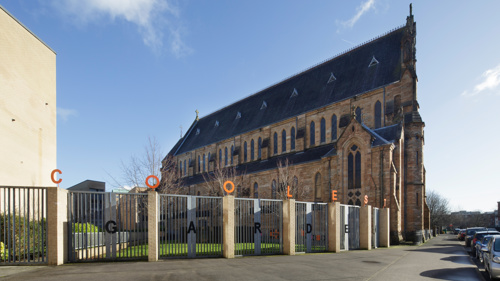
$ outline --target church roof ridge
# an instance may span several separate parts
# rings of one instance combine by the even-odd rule
[[[405,28],[396,28],[358,46],[347,50],[333,57],[251,95],[247,96],[201,118],[193,125],[198,134],[189,133],[185,135],[184,139],[172,153],[176,155],[202,147],[290,118],[373,90],[400,81],[402,69],[401,42],[405,32]],[[374,55],[380,63],[368,66]],[[333,72],[336,80],[328,82]],[[295,88],[299,95],[291,94]],[[219,127],[212,125],[218,123]]]
[[[327,59],[321,61],[301,71],[295,73],[286,77],[278,82],[270,85],[259,90],[241,99],[237,100],[222,107],[199,119],[203,119],[209,117],[235,104],[243,101],[282,84],[313,69],[336,59],[340,57],[356,50],[364,46],[384,37],[389,35],[394,32],[398,31],[407,25],[401,25],[374,37],[371,39],[352,47],[340,52],[333,56]]]

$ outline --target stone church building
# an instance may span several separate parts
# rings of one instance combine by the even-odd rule
[[[411,10],[405,25],[315,66],[307,70],[201,118],[197,117],[186,133],[171,150],[165,159],[172,158],[187,193],[194,195],[205,195],[206,175],[218,168],[233,168],[245,174],[235,196],[255,198],[272,198],[276,196],[277,162],[287,159],[296,172],[294,183],[312,192],[295,199],[302,201],[332,202],[332,191],[336,191],[337,199],[342,204],[361,205],[367,194],[369,206],[390,208],[391,238],[393,244],[402,240],[420,242],[429,228],[429,211],[425,198],[425,168],[423,163],[424,123],[419,113],[419,104],[417,100],[416,49],[416,25]],[[247,189],[248,193],[240,192],[242,187]]]

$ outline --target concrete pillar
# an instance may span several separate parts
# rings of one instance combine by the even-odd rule
[[[360,208],[360,224],[359,222],[360,228],[360,249],[371,250],[371,244],[372,240],[371,235],[372,235],[371,228],[372,221],[371,216],[372,207],[369,205],[361,207]]]
[[[223,198],[223,258],[234,258],[234,221],[235,203],[235,199],[233,195],[228,195]]]
[[[149,189],[148,192],[148,261],[158,261],[158,206],[158,200],[159,194],[153,189]]]
[[[47,256],[49,265],[60,265],[67,261],[68,256],[67,251],[68,251],[67,244],[67,225],[68,221],[67,216],[68,211],[67,208],[67,190],[61,189],[58,187],[48,187],[47,191]]]
[[[340,235],[341,237],[340,226],[341,221],[340,218],[340,202],[332,202],[328,204],[328,251],[337,253],[340,252]]]
[[[379,239],[379,246],[382,247],[390,247],[390,209],[388,208],[383,208],[379,209]]]
[[[295,255],[295,238],[296,224],[295,203],[295,199],[283,200],[283,250],[285,255]]]

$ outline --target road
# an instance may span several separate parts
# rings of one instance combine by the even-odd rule
[[[216,280],[374,280],[427,280],[431,279],[446,280],[484,280],[463,246],[452,234],[437,236],[421,246],[398,246],[367,251],[363,250],[337,253],[306,254],[293,256],[269,256],[247,257],[231,259],[188,259],[164,260],[157,262],[120,262],[68,264],[60,266],[31,267],[19,266],[0,267],[0,279],[5,280],[83,280],[87,281],[102,280]]]

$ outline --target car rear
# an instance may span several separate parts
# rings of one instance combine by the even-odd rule
[[[485,268],[489,275],[492,280],[500,277],[500,235],[494,235],[488,243],[487,252],[483,252],[484,258]]]

